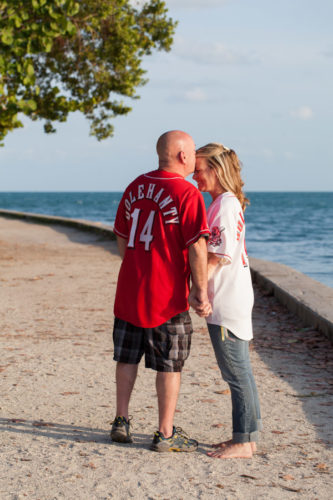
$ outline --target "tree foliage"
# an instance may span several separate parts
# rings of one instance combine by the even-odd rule
[[[87,0],[83,1],[69,0],[0,0],[0,144],[9,131],[22,126],[19,117],[21,112],[33,120],[44,119],[44,130],[48,133],[54,132],[53,121],[66,121],[70,112],[81,111],[91,123],[91,134],[100,140],[113,135],[112,119],[118,115],[127,114],[131,109],[121,98],[137,98],[136,88],[146,83],[141,65],[143,56],[151,54],[152,50],[170,50],[176,23],[168,17],[165,3],[160,0],[149,0],[141,7],[132,0]]]

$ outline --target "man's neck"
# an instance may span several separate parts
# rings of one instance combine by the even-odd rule
[[[177,174],[183,176],[181,177],[185,177],[184,172],[184,168],[181,167],[183,166],[179,166],[174,164],[163,162],[162,164],[160,161],[159,165],[158,170],[162,170],[167,172]]]

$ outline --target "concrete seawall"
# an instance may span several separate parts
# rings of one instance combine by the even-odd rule
[[[321,332],[333,342],[333,289],[318,282],[286,265],[254,258],[250,258],[250,262],[253,280],[256,283],[262,288],[270,292],[283,304],[291,311],[299,316],[305,326],[312,326]]]
[[[105,225],[101,223],[88,221],[79,219],[74,219],[62,217],[15,211],[10,210],[6,210],[0,209],[0,216],[9,218],[25,220],[31,222],[49,225],[61,225],[76,228],[80,230],[86,231],[93,232],[102,236],[108,237],[113,240],[117,239],[112,230],[112,227]]]
[[[260,287],[270,292],[290,310],[299,316],[305,326],[312,326],[321,332],[333,342],[333,289],[322,284],[299,272],[285,265],[251,257],[250,262],[253,279]],[[111,226],[91,222],[60,217],[4,210],[0,210],[0,216],[51,225],[58,224],[76,228],[80,230],[93,232],[114,240],[115,236]]]

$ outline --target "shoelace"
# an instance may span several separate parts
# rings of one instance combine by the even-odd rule
[[[116,417],[113,422],[110,423],[114,424],[119,418],[122,422],[123,420],[127,423],[130,424],[131,420],[132,422],[133,417],[131,414],[126,422],[126,420],[125,417],[121,416]]]
[[[187,439],[189,439],[189,437],[186,433],[181,427],[175,427],[175,433],[179,434],[178,435]]]

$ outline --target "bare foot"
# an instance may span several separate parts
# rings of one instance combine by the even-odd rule
[[[230,439],[230,440],[214,444],[211,445],[213,449],[214,448],[219,448],[217,449],[223,448],[223,449],[233,444],[234,444],[232,439]],[[250,442],[252,451],[252,453],[255,453],[257,450],[256,442]]]
[[[251,443],[235,443],[230,442],[226,446],[220,447],[215,451],[207,452],[207,455],[213,458],[252,458],[253,455]]]
[[[230,439],[230,440],[214,444],[211,445],[213,449],[214,448],[223,448],[227,446],[228,446],[233,443],[232,439]]]

